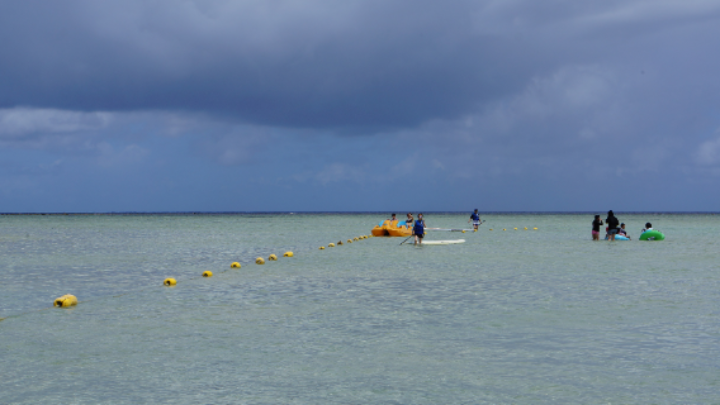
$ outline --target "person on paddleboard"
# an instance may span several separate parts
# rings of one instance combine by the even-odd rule
[[[479,216],[478,209],[476,209],[475,208],[474,213],[472,213],[468,222],[468,224],[471,220],[473,223],[474,230],[476,230],[477,231],[479,226],[481,222],[481,220]]]
[[[424,228],[426,227],[425,222],[423,218],[423,214],[419,212],[418,217],[418,218],[415,222],[413,229],[413,233],[415,236],[415,244],[422,244],[422,239],[424,236]]]

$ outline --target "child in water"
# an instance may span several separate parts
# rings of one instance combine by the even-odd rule
[[[631,239],[629,235],[628,235],[625,227],[625,223],[621,223],[620,228],[618,231],[618,235],[622,235],[628,238],[629,239]]]
[[[595,218],[592,223],[592,241],[599,240],[599,238],[600,226],[603,225],[603,221],[600,219],[600,215],[595,215]]]

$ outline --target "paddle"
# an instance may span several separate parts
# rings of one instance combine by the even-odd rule
[[[407,240],[413,237],[415,235],[410,235],[409,237],[404,240],[404,241],[400,243],[400,245],[404,244]]]

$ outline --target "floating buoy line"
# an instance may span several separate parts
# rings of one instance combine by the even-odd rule
[[[73,294],[66,294],[57,298],[53,302],[53,307],[50,307],[36,310],[32,310],[9,316],[4,318],[0,317],[0,322],[9,318],[15,318],[27,314],[50,309],[54,307],[63,308],[69,308],[77,306],[80,303],[85,303],[103,299],[120,297],[135,293],[146,291],[156,287],[145,288],[126,293],[102,297],[97,297],[92,299],[80,301]],[[174,287],[178,285],[178,281],[172,277],[163,279],[162,286],[169,287]],[[213,277],[213,271],[207,270],[202,272],[200,276],[188,279],[187,281],[196,280],[200,278],[209,278]],[[221,271],[224,273],[233,269],[241,269],[243,265],[239,262],[231,262],[229,270]],[[346,240],[348,244],[354,241],[358,241],[372,237],[364,235]],[[255,264],[260,265],[265,265],[266,259],[262,257],[255,258]],[[282,256],[284,258],[294,258],[294,251],[285,251]],[[279,259],[276,254],[270,254],[266,261],[278,261]],[[335,247],[335,243],[329,243],[327,247]],[[337,245],[342,245],[343,241],[339,241]],[[324,250],[325,246],[321,246],[319,250]]]
[[[53,307],[64,308],[69,308],[77,306],[80,302],[88,302],[103,299],[120,297],[134,293],[145,291],[154,287],[148,287],[146,288],[122,294],[103,297],[99,297],[83,301],[79,301],[76,296],[70,294],[66,294],[57,298],[53,302]],[[372,235],[364,235],[347,239],[345,243],[341,240],[336,243],[329,243],[326,248],[333,248],[375,237]],[[178,282],[175,278],[169,277],[163,280],[162,286],[169,287],[173,287],[177,286]],[[188,279],[187,281],[195,280],[201,278],[209,278],[213,277],[213,272],[207,269],[198,277]],[[50,309],[49,307],[37,310],[33,310],[14,315],[4,318],[0,318],[0,321],[39,311]],[[254,260],[256,265],[265,265],[266,259],[262,257],[258,257]],[[229,267],[232,269],[238,269],[242,268],[241,262],[232,262]],[[290,251],[286,251],[282,256],[284,258],[290,258],[294,257],[294,252]],[[266,261],[278,261],[278,256],[275,254],[270,254]],[[318,250],[325,250],[326,246],[320,246]],[[539,230],[535,226],[532,230]],[[528,226],[523,228],[528,231]],[[488,229],[493,232],[493,227]],[[223,273],[232,270],[224,270]],[[506,231],[507,227],[502,230]],[[518,230],[517,226],[514,230]]]

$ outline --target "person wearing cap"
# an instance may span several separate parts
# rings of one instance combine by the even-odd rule
[[[620,227],[618,230],[618,234],[626,237],[629,239],[631,239],[627,232],[625,228],[625,223],[621,223],[620,226]]]
[[[473,226],[475,230],[477,230],[480,224],[480,220],[481,221],[478,213],[478,209],[476,209],[475,208],[474,213],[472,213],[469,220],[468,219],[468,224],[471,220],[473,222]]]

